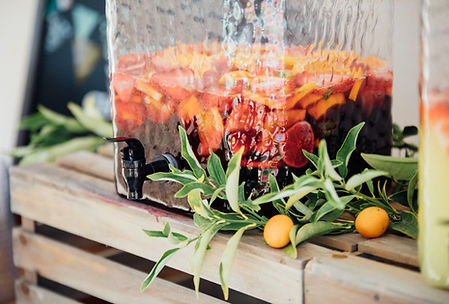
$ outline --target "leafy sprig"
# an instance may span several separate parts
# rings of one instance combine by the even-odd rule
[[[220,231],[235,231],[234,235],[229,239],[219,267],[219,275],[225,299],[228,299],[228,283],[233,262],[238,245],[245,231],[252,229],[262,229],[268,220],[264,215],[259,213],[262,204],[271,204],[280,213],[290,216],[295,224],[290,231],[290,244],[283,249],[284,253],[293,258],[297,257],[297,245],[315,236],[350,232],[354,230],[354,221],[341,218],[344,211],[354,215],[369,206],[378,206],[386,210],[392,220],[392,229],[413,237],[416,235],[414,226],[415,206],[413,202],[408,204],[410,211],[397,211],[390,203],[395,199],[406,197],[406,201],[413,200],[416,183],[413,178],[408,182],[400,179],[406,175],[398,175],[401,165],[391,165],[392,160],[375,162],[377,155],[363,155],[373,169],[367,168],[360,173],[348,177],[348,167],[352,153],[356,150],[357,138],[365,123],[360,123],[349,131],[334,160],[329,157],[326,141],[322,140],[319,145],[317,155],[304,151],[304,155],[309,159],[311,166],[301,177],[293,176],[293,182],[281,189],[274,175],[268,175],[269,192],[258,197],[246,197],[244,189],[244,183],[239,180],[240,166],[243,150],[239,150],[229,161],[225,171],[218,156],[211,151],[206,170],[202,168],[190,146],[184,129],[179,126],[182,148],[180,152],[191,168],[182,171],[170,166],[170,172],[160,172],[148,176],[151,180],[158,181],[162,180],[179,182],[183,186],[174,196],[179,197],[186,197],[191,208],[194,212],[194,223],[201,231],[198,236],[191,238],[171,232],[168,222],[163,231],[145,231],[149,236],[165,238],[179,246],[165,252],[153,268],[141,286],[142,291],[146,288],[162,269],[172,255],[182,248],[195,242],[195,247],[191,262],[195,288],[198,291],[203,258],[212,239]],[[232,212],[223,212],[212,207],[217,199],[227,202]],[[395,182],[402,188],[398,192],[388,193],[386,185],[389,180]]]

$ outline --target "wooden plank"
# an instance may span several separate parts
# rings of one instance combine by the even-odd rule
[[[44,288],[28,282],[22,279],[18,279],[15,281],[16,303],[19,304],[47,304],[51,303],[66,304],[76,304],[81,302],[79,302],[64,296],[48,290]]]
[[[79,151],[74,153],[60,157],[57,159],[56,163],[61,166],[96,177],[98,177],[110,181],[114,181],[114,174],[113,163],[111,159],[104,156],[86,151]]]
[[[112,144],[105,144],[98,147],[97,152],[99,154],[108,158],[113,158],[114,154],[114,145]]]
[[[146,274],[134,269],[50,239],[46,237],[24,231],[17,227],[13,232],[14,259],[17,266],[38,272],[42,276],[88,294],[105,300],[114,303],[225,303],[221,300],[202,294],[198,299],[194,291],[171,282],[157,278],[145,292],[140,292],[139,287]]]
[[[32,220],[23,216],[21,218],[21,225],[23,229],[30,232],[34,232],[36,228],[36,224],[35,221]],[[25,270],[24,270],[23,274],[23,278],[27,280],[28,282],[32,283],[37,284],[37,276],[36,272]]]
[[[117,196],[113,183],[91,177],[50,164],[41,164],[13,168],[11,172],[11,204],[13,212],[24,215],[57,228],[82,236],[154,261],[159,259],[164,251],[173,247],[166,240],[150,238],[141,232],[142,228],[153,230],[161,230],[167,221],[171,224],[173,231],[181,232],[190,237],[196,236],[199,231],[188,217],[163,210],[157,207],[129,201]],[[298,249],[298,259],[294,260],[287,257],[281,251],[270,248],[264,244],[260,233],[256,235],[244,236],[237,252],[229,286],[234,289],[269,302],[292,303],[302,303],[302,273],[304,265],[310,258],[330,250],[311,244],[305,244]],[[219,284],[218,266],[229,235],[218,234],[211,244],[212,249],[207,253],[201,275],[208,280]],[[172,258],[167,265],[190,274],[189,258],[193,252],[193,245]]]
[[[334,235],[326,236],[322,236],[316,237],[310,240],[310,242],[315,244],[324,246],[349,252],[354,252],[358,250],[358,244],[366,240],[360,234],[356,233],[347,233],[349,234]]]
[[[305,269],[304,276],[305,303],[375,303],[449,303],[449,292],[430,287],[424,281],[420,273],[402,268],[349,254],[345,257],[336,258],[331,256],[320,256],[309,261]]]
[[[417,244],[416,240],[392,234],[387,234],[381,237],[369,240],[364,241],[359,243],[358,250],[362,252],[389,260],[417,267],[419,267],[418,257],[417,252]]]

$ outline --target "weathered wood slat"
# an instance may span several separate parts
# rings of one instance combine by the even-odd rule
[[[339,259],[323,256],[317,257],[308,262],[304,274],[305,303],[400,303],[449,303],[449,292],[432,288],[426,284],[419,273],[391,265],[355,256],[350,255]]]
[[[35,285],[30,283],[25,280],[21,279],[17,279],[15,282],[15,286],[16,304],[48,304],[52,303],[65,304],[79,304],[80,302],[74,300],[59,294],[53,292],[41,287]]]
[[[104,156],[108,158],[113,158],[114,154],[114,148],[113,144],[105,144],[97,148],[97,153]]]
[[[56,163],[61,166],[80,172],[84,173],[88,175],[101,178],[110,181],[114,181],[114,176],[113,163],[111,159],[101,155],[92,153],[87,151],[80,151],[78,152],[63,156],[57,159]]]
[[[341,250],[349,252],[353,252],[358,250],[358,244],[366,240],[360,234],[356,233],[349,233],[349,234],[322,236],[316,237],[310,240],[312,243]]]
[[[160,230],[168,220],[171,224],[173,231],[181,232],[188,236],[196,236],[199,230],[194,226],[190,218],[147,205],[122,199],[116,195],[113,183],[49,164],[41,164],[14,168],[11,172],[11,207],[14,212],[52,226],[102,243],[154,261],[158,259],[165,250],[174,247],[163,239],[151,239],[142,232],[142,228],[153,230]],[[256,236],[244,236],[236,256],[229,287],[269,302],[286,303],[302,303],[302,273],[304,265],[310,258],[330,251],[322,247],[311,244],[305,244],[298,249],[299,258],[295,260],[288,258],[279,250],[269,248],[263,244],[263,240],[260,234]],[[219,234],[213,241],[205,259],[201,275],[208,280],[219,283],[218,266],[229,236]],[[189,258],[194,250],[192,245],[170,259],[169,266],[185,272],[190,272]],[[277,278],[272,280],[266,278]]]
[[[128,267],[83,251],[39,235],[27,232],[17,227],[13,232],[14,260],[17,266],[37,272],[42,276],[61,283],[93,296],[115,303],[189,303],[225,303],[220,300],[203,294],[197,299],[194,291],[171,282],[157,278],[145,292],[141,293],[138,287],[147,274]]]
[[[392,234],[387,234],[379,238],[364,241],[359,243],[358,248],[359,251],[366,253],[389,260],[418,267],[419,265],[417,253],[417,245],[416,241],[412,239],[399,236]]]

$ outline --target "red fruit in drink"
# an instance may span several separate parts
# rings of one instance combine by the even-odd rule
[[[125,102],[129,101],[132,95],[134,88],[135,80],[133,76],[127,74],[121,73],[114,73],[112,76],[112,85],[115,91],[115,92],[119,97],[121,101]]]
[[[295,123],[291,128],[289,128],[286,132],[283,139],[280,144],[280,153],[282,157],[284,162],[289,166],[293,167],[298,168],[302,167],[307,164],[308,160],[304,155],[302,151],[303,149],[309,152],[313,152],[314,141],[314,137],[312,129],[309,123],[305,121]]]
[[[145,73],[149,68],[151,59],[148,55],[140,53],[134,53],[122,55],[119,59],[117,66],[117,71],[115,72],[122,73],[126,73],[136,75],[140,75]]]
[[[151,80],[161,87],[170,87],[191,88],[194,83],[194,76],[193,71],[187,68],[177,68],[179,69],[172,70],[168,72],[162,73],[157,73],[151,76]]]
[[[208,111],[199,112],[196,116],[196,121],[198,125],[198,132],[200,143],[199,154],[204,156],[208,156],[211,149],[214,153],[221,145],[222,139],[224,134],[224,130],[223,121],[221,116],[216,106]]]

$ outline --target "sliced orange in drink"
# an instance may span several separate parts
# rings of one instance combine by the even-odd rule
[[[327,99],[322,99],[312,106],[307,110],[309,114],[313,116],[316,120],[320,119],[330,108],[336,105],[343,104],[345,103],[345,97],[343,93],[339,93],[337,94],[333,94]]]
[[[215,151],[220,148],[224,132],[223,120],[217,108],[213,106],[210,110],[201,112],[196,115],[196,121],[198,125],[198,133],[200,141],[199,154],[206,156],[210,154],[209,150]]]

